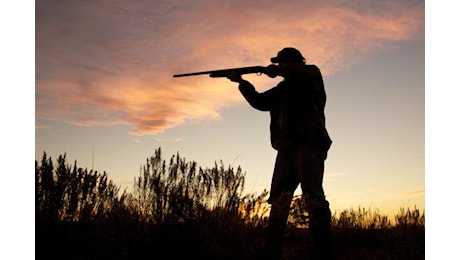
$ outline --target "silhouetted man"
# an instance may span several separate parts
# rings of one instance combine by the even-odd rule
[[[271,77],[280,76],[284,78],[278,85],[262,93],[257,92],[251,83],[243,79],[240,75],[233,73],[227,76],[231,81],[239,83],[239,90],[247,101],[253,108],[263,111],[269,111],[271,120],[270,125],[271,143],[273,148],[277,150],[277,154],[268,202],[272,205],[267,230],[267,255],[271,258],[279,259],[281,255],[281,246],[293,194],[300,182],[306,209],[309,214],[309,227],[313,249],[313,254],[319,259],[329,259],[331,251],[331,213],[328,202],[325,197],[322,184],[323,180],[324,164],[330,146],[332,142],[325,127],[325,118],[324,111],[326,100],[326,95],[321,73],[317,66],[305,64],[305,60],[301,53],[295,48],[284,48],[271,60],[272,64],[267,67],[265,73]]]

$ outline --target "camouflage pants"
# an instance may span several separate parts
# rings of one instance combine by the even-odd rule
[[[278,151],[271,186],[269,202],[272,206],[270,213],[267,231],[267,240],[269,248],[273,251],[273,256],[280,256],[281,252],[281,246],[293,194],[300,183],[303,195],[304,203],[310,219],[309,228],[312,245],[317,254],[330,250],[331,236],[331,213],[328,202],[325,197],[322,184],[323,180],[324,166],[324,161],[327,155],[327,151],[315,148],[307,147],[300,147],[296,149],[285,151]]]

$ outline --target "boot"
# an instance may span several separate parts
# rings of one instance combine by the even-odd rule
[[[333,245],[331,225],[331,213],[329,208],[318,208],[309,212],[310,218],[309,226],[311,241],[311,253],[312,259],[330,260],[335,259],[335,251]]]

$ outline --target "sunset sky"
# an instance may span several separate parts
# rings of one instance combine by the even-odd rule
[[[161,147],[166,161],[177,152],[190,161],[196,161],[201,167],[212,167],[217,160],[225,165],[240,166],[246,173],[245,192],[251,193],[269,189],[276,151],[269,146],[269,113],[254,110],[244,101],[235,84],[226,79],[214,79],[204,76],[173,78],[173,74],[215,69],[260,65],[266,66],[281,48],[291,46],[300,50],[309,64],[315,64],[322,70],[327,94],[326,121],[333,143],[326,164],[324,186],[332,211],[361,207],[378,208],[380,212],[390,214],[399,212],[400,207],[425,209],[425,1],[288,1],[220,1],[113,1],[103,0],[81,1],[61,1],[37,0],[35,8],[35,159],[40,160],[44,151],[54,159],[65,153],[70,164],[76,159],[79,167],[108,172],[110,180],[129,188],[147,158],[153,155],[155,149]],[[261,92],[273,86],[282,78],[270,79],[264,76],[248,75],[247,79]]]
[[[316,64],[322,71],[328,97],[326,108],[327,126],[334,142],[326,162],[324,187],[333,212],[360,206],[378,208],[381,213],[396,214],[401,207],[427,208],[427,255],[432,254],[434,259],[453,259],[460,254],[455,241],[447,236],[460,233],[455,217],[460,213],[457,206],[459,163],[458,155],[459,139],[458,62],[460,55],[456,1],[375,0],[287,1],[178,1],[118,0],[64,1],[36,0],[35,5],[18,1],[8,1],[2,4],[1,28],[2,102],[2,163],[7,166],[2,175],[1,203],[4,209],[0,218],[4,244],[0,258],[6,259],[30,257],[32,250],[24,250],[24,245],[34,246],[34,182],[31,159],[40,160],[44,151],[55,160],[57,156],[66,153],[68,162],[76,160],[80,167],[106,172],[118,185],[129,187],[147,158],[153,155],[156,148],[161,147],[166,161],[176,152],[203,167],[212,167],[215,161],[242,167],[246,174],[246,193],[258,192],[269,187],[276,153],[269,145],[268,113],[253,110],[242,98],[235,84],[225,79],[212,79],[205,76],[172,78],[173,74],[206,70],[269,64],[269,59],[285,46],[297,47],[311,64]],[[247,77],[261,92],[273,86],[281,79],[252,75]]]

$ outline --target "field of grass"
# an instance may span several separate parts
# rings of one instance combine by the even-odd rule
[[[68,164],[63,154],[54,162],[44,154],[41,162],[36,162],[36,189],[35,246],[37,259],[183,259],[256,259],[264,244],[265,215],[269,208],[265,202],[267,194],[243,194],[244,174],[240,168],[226,167],[217,164],[211,169],[198,167],[195,162],[188,162],[177,154],[168,161],[162,160],[161,149],[157,149],[154,156],[149,158],[134,183],[132,192],[123,191],[109,179],[107,174],[90,171],[77,167],[76,163]],[[409,209],[402,208],[396,216],[390,217],[360,207],[333,214],[333,238],[337,259],[425,259],[425,213],[417,208]],[[308,259],[308,214],[303,211],[298,198],[294,198],[283,248],[283,259]]]

